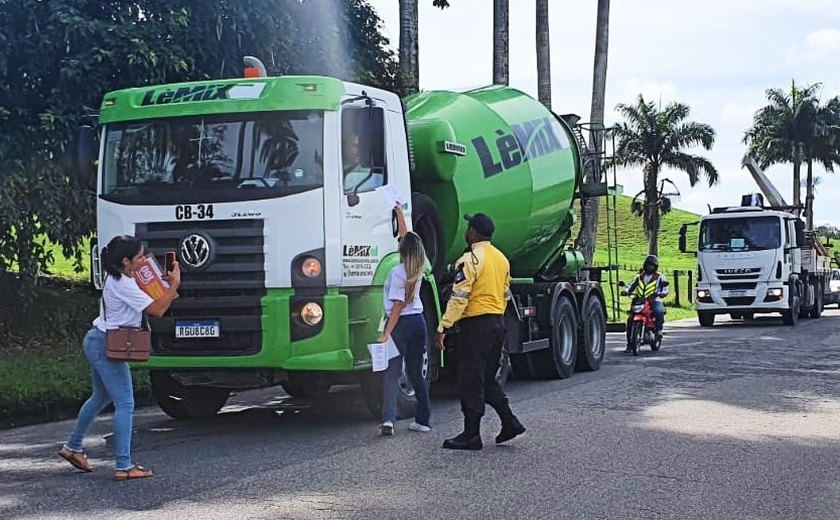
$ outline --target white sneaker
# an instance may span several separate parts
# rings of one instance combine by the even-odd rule
[[[382,436],[394,436],[394,426],[392,421],[386,421],[381,424],[380,428],[380,432]]]
[[[408,429],[412,431],[421,432],[429,432],[433,429],[432,428],[428,426],[420,424],[414,421],[412,421],[409,425]]]

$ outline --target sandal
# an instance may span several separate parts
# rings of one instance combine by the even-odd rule
[[[138,465],[134,465],[133,467],[127,470],[119,470],[115,471],[115,480],[119,481],[149,478],[153,476],[152,470],[148,470]]]
[[[66,445],[62,445],[57,454],[67,461],[73,466],[78,469],[85,472],[92,472],[92,465],[88,462],[85,452],[77,452],[70,450]]]

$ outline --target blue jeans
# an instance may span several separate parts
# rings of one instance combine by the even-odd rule
[[[423,356],[426,351],[427,333],[425,320],[422,314],[401,316],[394,330],[392,336],[400,355],[390,359],[383,380],[383,396],[382,421],[395,421],[397,417],[397,399],[399,379],[401,375],[404,359],[406,371],[415,393],[416,399],[415,422],[422,425],[429,426],[430,416],[430,402],[427,381],[423,378],[422,370]]]
[[[663,301],[655,301],[652,306],[652,312],[657,322],[656,332],[661,332],[663,329],[665,321],[665,309]]]
[[[106,334],[95,327],[88,331],[83,341],[83,349],[91,367],[92,377],[92,395],[81,407],[75,427],[66,444],[69,449],[77,452],[82,451],[84,436],[100,412],[113,401],[115,410],[113,425],[116,456],[116,470],[126,470],[132,467],[130,451],[133,425],[134,398],[131,374],[127,362],[113,361],[106,358]]]

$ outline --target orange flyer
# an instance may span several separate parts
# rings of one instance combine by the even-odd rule
[[[153,255],[146,255],[140,267],[135,273],[134,277],[140,288],[154,300],[158,299],[164,295],[169,286],[168,282],[164,281],[162,270]]]

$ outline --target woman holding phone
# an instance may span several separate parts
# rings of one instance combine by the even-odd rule
[[[116,456],[115,479],[119,481],[152,477],[151,471],[132,463],[131,454],[134,402],[132,379],[128,364],[124,361],[116,361],[106,358],[106,331],[125,327],[137,327],[141,325],[143,311],[160,318],[167,310],[176,297],[181,278],[178,263],[174,262],[166,276],[170,286],[161,298],[154,300],[141,290],[133,275],[144,260],[144,249],[142,243],[134,237],[126,235],[113,238],[102,251],[102,265],[106,273],[99,315],[84,338],[83,349],[91,367],[92,379],[92,395],[81,407],[74,429],[67,442],[59,449],[58,454],[76,468],[86,472],[93,471],[83,449],[84,436],[99,414],[108,404],[113,403],[115,411],[113,419],[114,441]]]
[[[392,338],[399,352],[398,356],[391,359],[384,375],[381,435],[386,436],[394,435],[394,423],[397,417],[397,404],[398,382],[404,362],[407,373],[416,395],[416,406],[415,419],[408,425],[411,431],[430,432],[430,403],[427,383],[422,374],[423,357],[426,351],[427,331],[420,294],[423,273],[426,257],[422,241],[417,234],[408,231],[401,205],[394,208],[398,227],[400,264],[394,267],[388,275],[384,287],[384,308],[387,318],[384,330],[377,342],[384,343]]]

